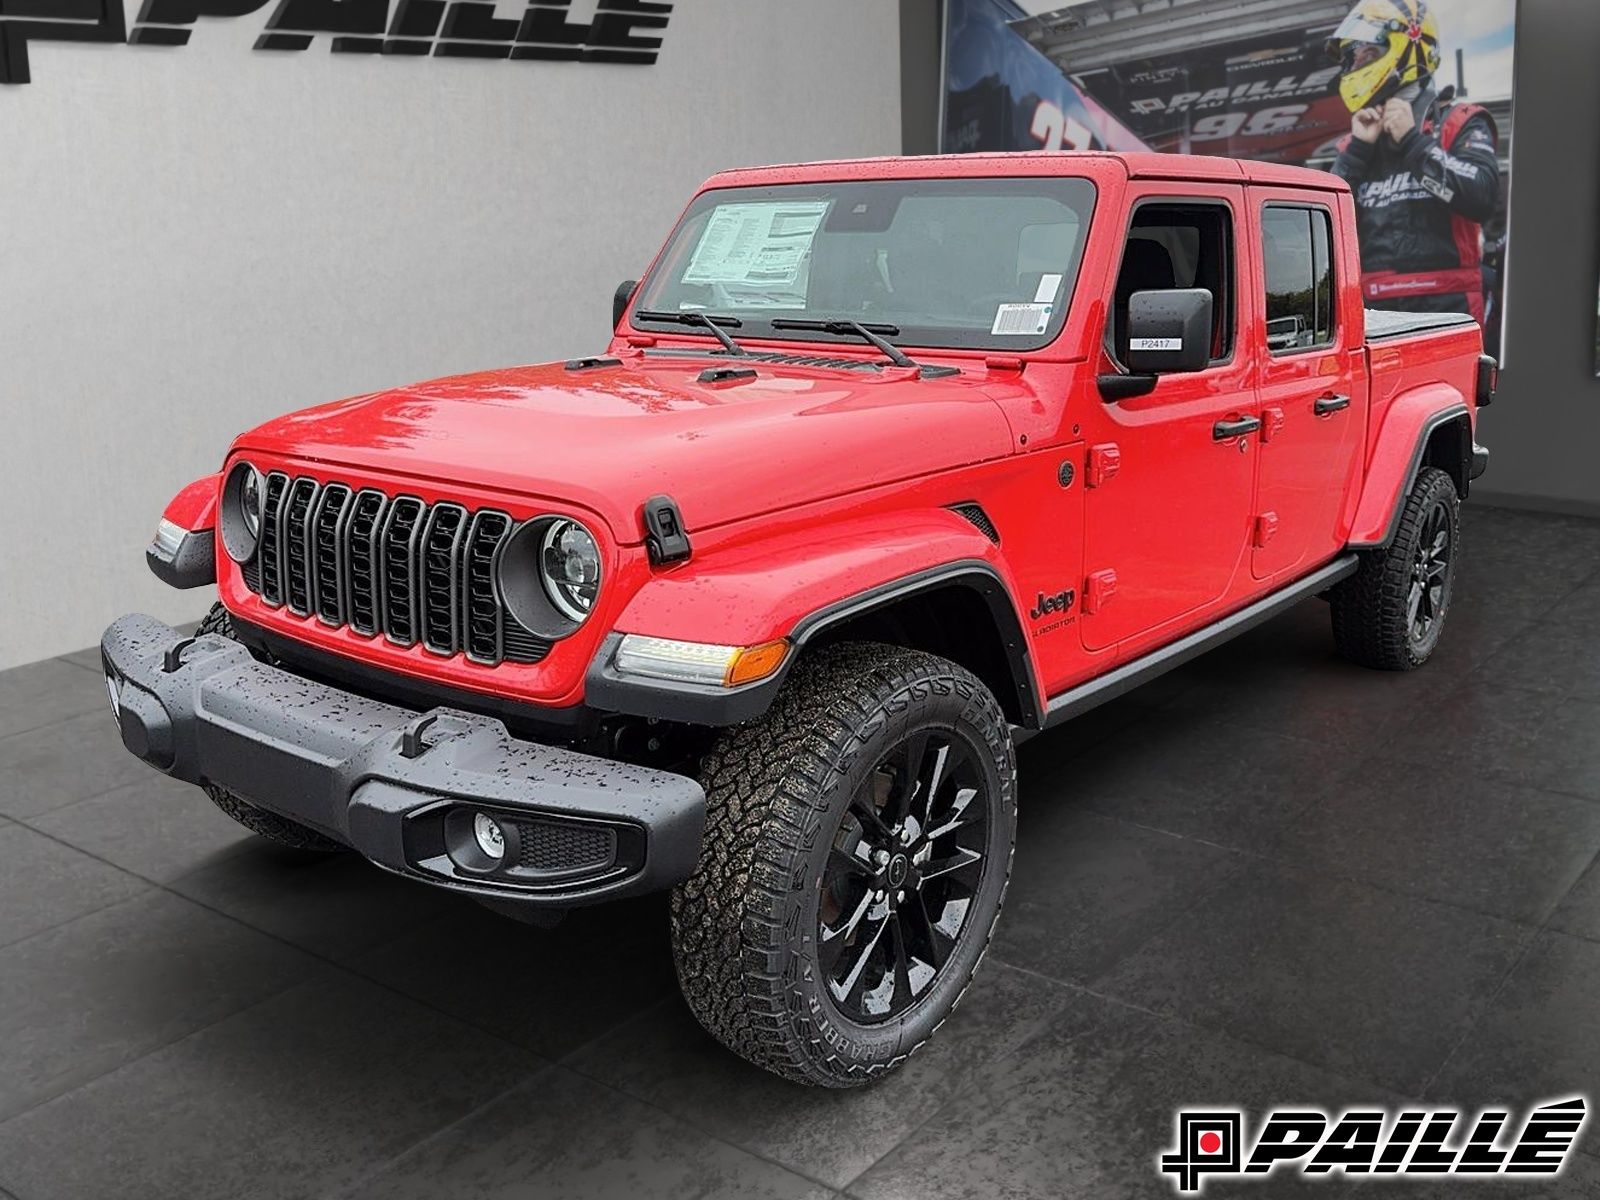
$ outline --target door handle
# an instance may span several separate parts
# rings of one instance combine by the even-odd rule
[[[1262,422],[1260,418],[1248,415],[1243,417],[1215,422],[1213,429],[1213,440],[1222,442],[1251,433],[1261,428]]]
[[[1343,394],[1329,393],[1317,399],[1314,405],[1315,415],[1322,416],[1347,408],[1351,403],[1351,396]]]

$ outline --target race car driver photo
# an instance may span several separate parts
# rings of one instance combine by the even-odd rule
[[[1500,186],[1495,123],[1484,107],[1454,100],[1454,87],[1438,88],[1434,80],[1441,63],[1438,17],[1428,0],[1361,0],[1336,30],[1328,46],[1341,65],[1338,93],[1353,113],[1350,136],[1342,142],[1332,170],[1350,183],[1355,196],[1365,298],[1369,308],[1417,312],[1470,312],[1482,325],[1487,317],[1481,252],[1481,225],[1495,213]]]

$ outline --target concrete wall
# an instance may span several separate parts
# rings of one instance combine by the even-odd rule
[[[250,17],[199,21],[186,48],[32,43],[32,84],[0,88],[0,605],[0,668],[93,644],[108,620],[135,608],[175,621],[200,617],[211,596],[167,590],[146,571],[142,555],[166,499],[189,480],[217,468],[233,434],[283,410],[444,373],[593,352],[606,340],[614,284],[640,272],[697,183],[720,167],[898,151],[901,141],[899,12],[893,0],[680,0],[654,67],[330,55],[325,36],[302,54],[252,51],[271,6]],[[587,20],[595,0],[575,0],[572,19]],[[498,0],[500,16],[515,15],[525,0]]]
[[[1482,417],[1480,438],[1492,451],[1491,467],[1474,491],[1474,500],[1600,516],[1600,382],[1595,376],[1597,276],[1600,272],[1600,75],[1593,66],[1600,49],[1600,7],[1591,0],[1520,0],[1516,48],[1515,140],[1511,199],[1506,358],[1498,404]]]

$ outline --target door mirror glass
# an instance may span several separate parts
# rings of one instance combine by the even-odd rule
[[[638,287],[639,280],[625,280],[616,290],[613,300],[613,330],[619,325]]]
[[[1151,375],[1201,371],[1209,365],[1212,355],[1213,295],[1208,288],[1140,290],[1129,298],[1127,366],[1130,373]]]

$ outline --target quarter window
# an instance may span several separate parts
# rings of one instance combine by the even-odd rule
[[[1265,270],[1266,334],[1268,348],[1276,353],[1333,345],[1335,335],[1334,293],[1331,257],[1331,214],[1322,208],[1273,206],[1263,209],[1263,254]]]

